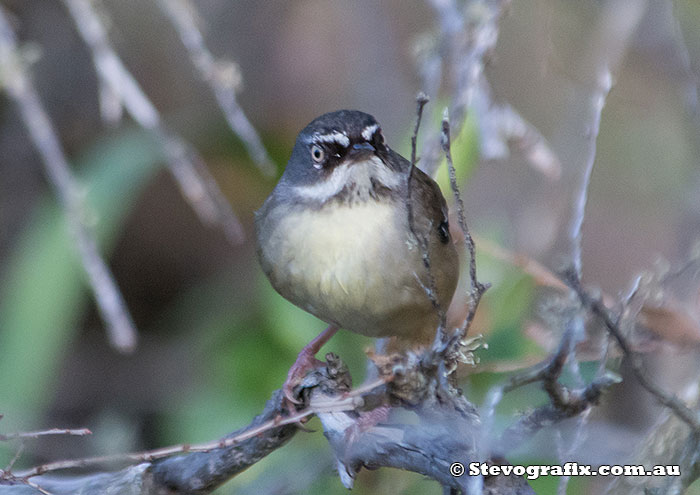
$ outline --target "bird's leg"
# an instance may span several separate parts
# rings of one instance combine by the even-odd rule
[[[283,392],[286,399],[293,404],[300,404],[300,401],[295,398],[293,392],[294,387],[299,384],[308,372],[322,364],[322,362],[316,359],[315,356],[321,348],[340,328],[334,325],[329,325],[325,330],[312,340],[300,351],[295,362],[289,370],[286,381],[283,386]]]

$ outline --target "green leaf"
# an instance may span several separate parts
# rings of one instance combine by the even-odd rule
[[[64,354],[75,338],[79,319],[91,297],[83,270],[69,234],[63,211],[52,195],[38,206],[9,259],[8,271],[0,284],[0,354],[0,412],[4,414],[3,429],[8,431],[40,427],[34,422],[51,399],[51,387]],[[160,158],[158,147],[142,133],[131,131],[96,142],[75,165],[80,182],[86,187],[86,201],[90,217],[95,219],[94,231],[105,253],[109,251],[135,199],[157,169]]]

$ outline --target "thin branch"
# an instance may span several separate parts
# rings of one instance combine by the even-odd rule
[[[35,483],[30,480],[23,480],[23,483],[39,492],[44,495],[52,495],[52,493]]]
[[[139,125],[153,133],[165,152],[170,172],[176,180],[183,195],[204,224],[217,226],[223,230],[230,242],[238,245],[244,238],[243,229],[226,198],[197,152],[178,135],[166,129],[155,107],[142,90],[132,75],[126,68],[110,44],[106,31],[90,0],[62,0],[72,17],[80,35],[90,50],[97,73],[101,82],[119,97],[126,110]]]
[[[413,172],[413,167],[415,167],[417,163],[417,137],[419,132],[423,111],[425,106],[429,101],[429,99],[424,92],[420,92],[416,98],[416,120],[411,140],[411,163],[412,167],[410,168],[408,177],[409,185]]]
[[[423,283],[418,275],[415,275],[418,282],[421,286],[438,314],[440,322],[436,334],[436,339],[443,340],[446,323],[446,314],[444,310],[441,306],[437,296],[437,288],[436,281],[432,272],[431,262],[429,254],[429,242],[427,236],[417,232],[415,228],[415,215],[412,194],[413,190],[412,185],[414,169],[417,162],[417,138],[424,108],[430,99],[423,93],[419,93],[416,98],[416,120],[411,140],[411,162],[406,174],[406,203],[409,229],[414,241],[421,250],[422,261],[425,268],[428,279],[428,284]]]
[[[598,75],[596,88],[591,98],[591,104],[593,108],[593,117],[591,121],[588,138],[590,142],[589,152],[578,183],[578,191],[575,195],[574,204],[574,209],[569,228],[569,233],[571,245],[571,262],[578,276],[581,277],[581,231],[584,219],[590,181],[596,155],[596,142],[599,132],[602,113],[607,96],[612,86],[612,76],[609,68],[605,65]]]
[[[15,464],[24,452],[24,443],[21,443],[15,454],[4,470],[0,470],[0,481],[4,481],[26,485],[35,490],[45,495],[51,495],[51,493],[32,481],[25,478],[18,478],[12,474],[12,470]]]
[[[566,361],[571,351],[572,340],[570,331],[564,333],[557,349],[553,356],[525,371],[509,378],[509,379],[503,387],[503,392],[507,393],[525,385],[541,381],[548,381],[555,380],[560,376]]]
[[[529,413],[524,414],[513,424],[508,427],[499,438],[494,449],[495,455],[501,455],[518,449],[522,443],[533,436],[539,431],[565,419],[574,417],[586,411],[593,405],[597,404],[603,392],[618,381],[614,377],[604,376],[595,380],[585,387],[581,389],[569,391],[569,395],[566,407],[558,407],[554,404],[550,404],[540,407]]]
[[[88,428],[74,429],[64,429],[54,428],[52,429],[29,432],[22,432],[7,434],[0,434],[0,441],[7,441],[16,439],[37,438],[42,436],[59,435],[82,436],[93,434]]]
[[[53,493],[47,490],[41,486],[28,479],[19,478],[15,476],[10,473],[0,470],[0,480],[3,480],[12,485],[23,485],[29,487],[34,490],[44,495],[53,495]]]
[[[569,289],[559,276],[540,263],[536,260],[521,253],[511,251],[484,237],[474,234],[472,236],[479,247],[479,250],[488,254],[499,260],[515,266],[534,279],[535,283],[539,285],[550,287],[560,290],[568,291]]]
[[[481,77],[473,97],[472,111],[477,115],[476,123],[479,135],[479,150],[482,160],[504,160],[510,156],[510,148],[513,147],[524,156],[531,166],[550,180],[558,180],[562,172],[561,162],[547,141],[538,130],[507,103],[495,103],[491,94],[491,89],[485,77]]]
[[[246,116],[239,104],[236,97],[236,91],[240,83],[240,74],[235,63],[216,60],[207,48],[202,35],[195,22],[196,8],[189,0],[160,0],[159,4],[171,21],[188,53],[193,64],[199,72],[201,77],[210,87],[214,93],[217,101],[230,127],[243,143],[247,151],[262,173],[269,177],[275,175],[276,167],[272,162],[257,132]]]
[[[614,318],[600,300],[591,296],[582,286],[579,279],[574,272],[570,271],[567,275],[567,282],[578,296],[583,306],[599,318],[620,347],[631,367],[635,376],[642,386],[662,404],[670,409],[695,432],[700,432],[700,419],[697,412],[692,411],[679,399],[674,395],[667,392],[650,380],[643,368],[640,357],[635,353],[618,325],[619,318]]]
[[[453,120],[453,135],[459,135],[468,111],[480,89],[488,86],[483,73],[486,59],[495,47],[499,32],[499,22],[511,0],[466,2],[460,10],[456,0],[428,0],[428,4],[434,9],[438,22],[439,41],[437,49],[444,53],[438,58],[443,63],[436,63],[433,57],[423,56],[424,62],[430,62],[433,67],[449,67],[452,78],[449,90],[449,107]],[[422,168],[431,176],[439,165],[441,136],[437,133],[430,133],[424,137],[423,153],[425,158]],[[435,75],[435,69],[421,71],[425,74],[431,74],[431,87],[439,87],[439,77]],[[488,95],[484,94],[479,96],[490,102]],[[478,117],[485,118],[486,114]]]
[[[41,157],[48,180],[56,193],[64,210],[73,239],[96,300],[97,306],[107,329],[109,340],[112,346],[122,352],[132,352],[137,345],[137,333],[132,319],[108,265],[100,255],[97,242],[87,222],[88,215],[83,193],[76,179],[73,175],[59,140],[48,115],[43,107],[36,89],[27,75],[19,56],[15,36],[6,18],[4,11],[0,8],[0,67],[2,67],[4,89],[16,105],[30,138]]]
[[[467,315],[458,330],[458,339],[461,340],[466,334],[476,313],[477,308],[484,292],[488,289],[488,285],[478,281],[477,275],[475,245],[472,237],[467,225],[466,221],[464,204],[457,183],[456,172],[451,153],[450,126],[448,111],[446,108],[442,122],[441,146],[446,158],[449,173],[450,183],[454,196],[455,203],[457,207],[457,215],[459,223],[470,258],[469,263],[470,288],[469,299],[469,307]]]
[[[628,43],[638,24],[645,9],[645,0],[626,0],[617,5],[607,5],[605,11],[600,16],[595,37],[583,59],[584,77],[592,83],[592,88],[586,92],[584,117],[576,125],[584,125],[585,142],[575,143],[581,149],[567,160],[571,167],[572,181],[572,205],[565,234],[565,262],[579,281],[582,276],[582,229],[584,221],[591,177],[596,158],[598,137],[603,109],[613,83],[612,71],[618,66],[624,55]],[[565,318],[566,329],[562,341],[569,339],[567,358],[574,353],[576,343],[585,338],[584,312],[574,309]],[[564,406],[569,407],[567,388],[559,384],[558,380],[544,380],[545,389],[556,407],[562,407],[556,391],[564,392]],[[579,363],[577,359],[568,361],[574,375],[581,383]],[[598,371],[599,378],[594,379],[593,383],[605,378],[605,358],[608,353],[604,353]],[[586,419],[585,415],[577,424],[574,433],[574,438],[580,438]],[[563,479],[559,489],[565,491],[567,481]],[[600,44],[601,39],[610,43]]]
[[[243,442],[283,426],[297,424],[302,420],[315,414],[354,410],[361,406],[362,402],[361,397],[375,389],[387,383],[387,378],[380,378],[332,400],[313,402],[311,406],[293,414],[282,417],[282,409],[280,408],[277,415],[272,419],[248,428],[237,434],[213,441],[195,444],[180,444],[146,451],[58,461],[47,463],[15,474],[21,478],[29,478],[50,472],[67,469],[82,468],[90,466],[126,462],[137,463],[148,462],[180,454],[193,453],[204,453],[241,444]]]
[[[566,113],[567,117],[559,127],[558,133],[554,140],[562,161],[568,165],[567,171],[571,186],[571,210],[567,216],[569,220],[559,235],[562,259],[560,264],[566,266],[572,265],[577,274],[581,278],[581,231],[584,220],[589,185],[597,151],[596,146],[604,105],[613,83],[612,75],[620,65],[635,32],[647,8],[648,0],[622,0],[614,3],[605,4],[578,64],[577,71],[580,82],[577,91],[585,96],[576,99]]]
[[[16,463],[21,457],[24,452],[25,447],[24,443],[20,443],[20,444],[11,460],[3,471],[5,473],[11,472],[13,468]],[[0,479],[2,479],[2,474],[0,474]]]

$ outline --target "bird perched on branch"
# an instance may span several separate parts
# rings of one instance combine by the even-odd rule
[[[434,335],[440,319],[438,308],[447,309],[455,290],[458,278],[458,257],[450,236],[446,202],[436,182],[386,145],[379,125],[372,115],[352,110],[340,110],[317,117],[299,133],[288,164],[279,182],[255,216],[260,264],[274,288],[289,301],[328,323],[329,327],[305,347],[290,370],[284,388],[285,396],[294,403],[293,388],[316,363],[315,353],[341,328],[372,337],[395,337],[405,342],[427,343]]]

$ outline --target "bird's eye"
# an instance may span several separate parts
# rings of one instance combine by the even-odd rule
[[[320,164],[324,159],[325,155],[324,151],[321,147],[317,145],[313,145],[311,148],[311,154],[312,158],[316,164]]]
[[[442,244],[447,244],[450,238],[449,229],[449,225],[447,221],[448,220],[444,220],[438,227],[438,236]]]

